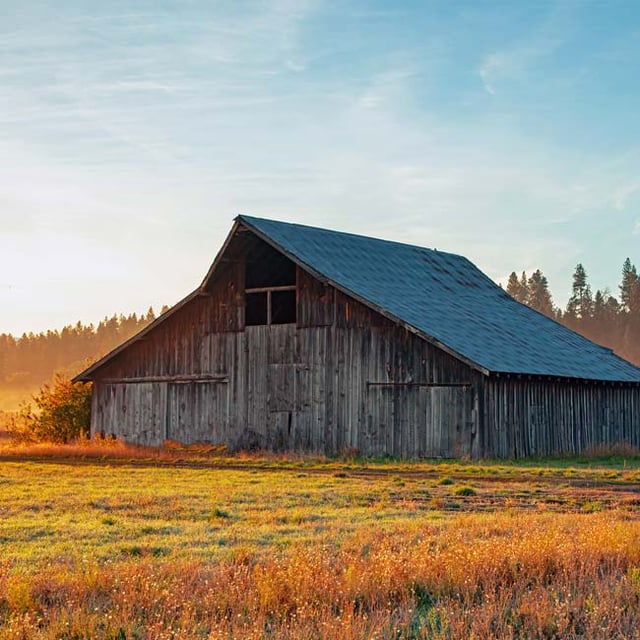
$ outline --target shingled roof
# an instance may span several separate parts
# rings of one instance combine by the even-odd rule
[[[640,382],[640,369],[614,354],[611,350],[594,343],[530,308],[517,302],[467,259],[461,256],[420,247],[318,228],[251,217],[242,215],[237,220],[310,272],[416,332],[486,372],[550,376],[614,382]]]

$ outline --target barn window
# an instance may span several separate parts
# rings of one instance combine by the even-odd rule
[[[250,289],[245,289],[245,325],[250,326],[270,324],[284,324],[296,322],[296,286],[281,286],[268,288]]]
[[[283,324],[296,322],[296,293],[295,288],[288,290],[274,290],[271,294],[271,324]]]
[[[249,258],[246,263],[245,274],[245,326],[296,323],[296,265],[283,255],[268,247]]]
[[[247,292],[245,298],[245,321],[246,325],[261,325],[268,324],[268,292],[257,292],[251,293]]]

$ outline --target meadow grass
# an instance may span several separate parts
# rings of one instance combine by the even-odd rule
[[[327,460],[301,456],[232,456],[209,449],[151,451],[78,445],[74,447],[0,448],[0,638],[49,639],[329,638],[640,638],[640,527],[637,465],[586,463],[490,463]]]

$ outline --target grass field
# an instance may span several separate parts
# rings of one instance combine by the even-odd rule
[[[120,449],[34,448],[25,451],[4,445],[0,450],[0,638],[40,639],[359,638],[640,638],[640,471],[638,457],[509,464],[364,462],[356,460],[328,461],[299,458],[221,456],[211,452],[177,451],[161,454]]]

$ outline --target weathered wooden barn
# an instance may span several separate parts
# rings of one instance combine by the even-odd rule
[[[510,457],[579,452],[593,445],[625,443],[640,446],[640,369],[511,298],[464,257],[413,246],[293,224],[240,216],[200,286],[149,326],[79,375],[76,380],[93,381],[92,432],[115,434],[130,442],[156,446],[166,441],[223,443],[233,448],[291,449],[333,454],[356,449],[364,455]]]

